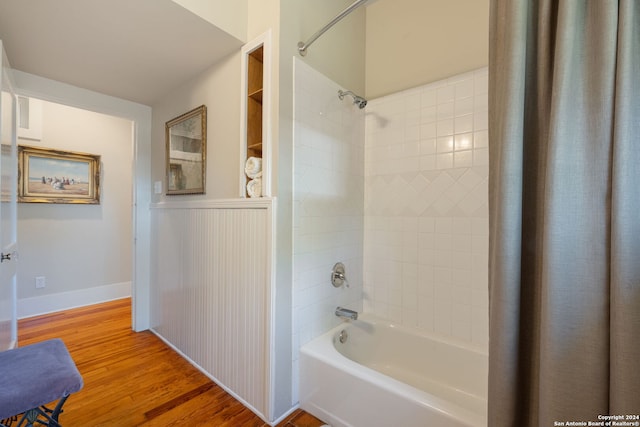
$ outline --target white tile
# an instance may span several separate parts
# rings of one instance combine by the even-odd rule
[[[471,235],[472,229],[472,223],[471,219],[467,218],[452,218],[452,235]]]
[[[474,158],[473,163],[474,166],[480,166],[489,165],[489,153],[487,148],[480,148],[482,149],[477,149],[473,150],[474,154],[473,155]]]
[[[420,153],[420,143],[417,139],[407,142],[406,141],[403,145],[403,157],[414,157],[419,155]]]
[[[447,198],[454,203],[457,203],[467,196],[468,190],[461,184],[456,182],[447,190],[446,195]],[[462,152],[460,153],[454,153],[454,157],[466,153]]]
[[[474,94],[474,78],[469,78],[464,80],[460,81],[455,84],[455,97],[456,99],[472,97]]]
[[[439,251],[451,251],[452,247],[451,234],[438,234],[433,234],[433,246],[434,250]]]
[[[453,231],[453,219],[451,218],[435,218],[434,228],[434,232],[436,233],[445,234],[451,234]]]
[[[454,168],[462,168],[471,167],[473,164],[473,154],[471,150],[457,152],[454,153]]]
[[[454,119],[445,119],[443,120],[437,120],[436,136],[439,137],[453,135],[454,133]]]
[[[468,287],[472,286],[472,272],[470,268],[468,269],[452,269],[452,284],[455,286]]]
[[[471,268],[472,262],[472,256],[471,252],[452,252],[451,265],[454,270],[463,270]]]
[[[441,120],[450,118],[454,117],[454,101],[449,101],[451,102],[447,102],[440,104],[437,105],[437,120]]]
[[[418,225],[420,233],[433,233],[435,230],[435,218],[424,217],[420,217]]]
[[[473,133],[462,133],[460,134],[456,134],[454,138],[455,142],[455,151],[469,150],[473,148]]]
[[[419,248],[418,251],[418,264],[420,265],[433,266],[435,261],[436,256],[436,252],[434,250],[428,249]]]
[[[419,126],[421,122],[421,110],[417,110],[406,111],[404,119],[406,127],[415,126]],[[483,107],[486,108],[488,107]]]
[[[472,252],[482,254],[488,254],[488,239],[486,235],[482,235],[474,234],[471,239],[471,248]]]
[[[421,140],[433,139],[437,137],[438,133],[437,132],[437,126],[436,122],[432,122],[434,123],[430,123],[421,125],[420,130],[420,136]]]
[[[454,252],[463,252],[470,253],[472,250],[472,236],[469,234],[453,234],[451,240],[451,247]]]
[[[435,315],[434,310],[434,300],[430,298],[424,296],[420,296],[418,300],[418,326],[422,329],[429,331],[433,331],[434,325],[434,319]]]
[[[488,236],[489,234],[489,224],[487,219],[483,218],[473,218],[471,219],[472,223],[472,234],[475,235]]]
[[[484,178],[478,174],[474,169],[470,168],[458,178],[457,182],[461,184],[470,190],[476,187]]]
[[[408,111],[419,110],[421,106],[421,94],[418,92],[413,91],[415,92],[414,93],[408,94],[404,98],[404,104],[405,111]]]
[[[483,94],[488,92],[488,73],[483,72],[479,72],[474,78],[474,94]]]
[[[450,304],[453,302],[452,291],[452,287],[450,283],[443,282],[439,282],[436,277],[435,291],[434,298],[437,304]]]
[[[489,143],[488,138],[488,130],[480,130],[482,131],[477,131],[473,133],[473,144],[474,148],[484,148],[488,147]]]
[[[435,106],[430,106],[424,107],[421,109],[420,118],[420,122],[424,124],[429,123],[431,123],[437,121],[438,117],[437,111],[437,107],[434,105]]]
[[[433,88],[429,90],[425,90],[421,95],[421,105],[423,108],[426,107],[435,106],[437,102],[437,97],[436,92]]]
[[[437,153],[445,153],[452,152],[454,149],[454,137],[452,136],[447,136],[445,137],[441,137],[437,138]]]
[[[471,114],[474,112],[474,106],[475,98],[471,97],[470,98],[456,99],[455,104],[455,116],[461,116]],[[488,108],[485,104],[484,109]]]
[[[427,171],[436,170],[437,168],[436,161],[436,157],[435,153],[430,155],[426,155],[420,156],[420,165],[419,167],[421,171]]]
[[[474,116],[473,130],[476,131],[488,129],[488,111],[486,110],[479,110],[474,113],[473,118]]]
[[[447,336],[451,336],[451,304],[441,303],[437,303],[434,308],[434,331],[439,334]]]
[[[443,154],[437,154],[436,157],[436,168],[439,170],[448,169],[453,168],[453,153],[447,153]]]
[[[473,101],[473,105],[474,109],[479,110],[487,110],[488,108],[488,94],[486,93],[481,93],[483,94],[478,94],[474,96]]]
[[[437,142],[436,138],[433,138],[429,139],[424,139],[420,141],[420,154],[425,155],[431,154],[435,154],[437,151]]]
[[[433,266],[418,264],[418,290],[419,294],[433,298],[434,292],[434,270]]]
[[[483,200],[474,193],[470,193],[456,204],[467,216],[470,216],[483,205]]]
[[[474,115],[468,114],[469,115],[460,116],[456,117],[454,121],[454,130],[456,134],[470,132],[474,130]]]
[[[447,102],[452,101],[455,99],[455,87],[451,85],[446,85],[448,86],[444,86],[437,89],[437,103],[439,104]]]
[[[405,135],[404,140],[407,141],[418,141],[421,139],[420,126],[416,125],[416,126],[405,127]]]

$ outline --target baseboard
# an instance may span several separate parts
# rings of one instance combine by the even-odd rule
[[[17,309],[18,319],[26,318],[50,313],[104,302],[129,297],[131,296],[131,282],[123,282],[78,290],[21,299],[17,300]]]

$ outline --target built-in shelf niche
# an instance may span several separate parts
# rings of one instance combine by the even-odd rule
[[[247,155],[262,157],[262,134],[263,108],[262,104],[263,98],[263,59],[264,47],[262,46],[248,54],[247,85],[248,89],[247,100]]]
[[[270,196],[270,165],[269,122],[270,118],[269,109],[270,98],[269,93],[270,41],[270,32],[265,34],[244,46],[242,50],[243,89],[242,104],[242,121],[241,168],[240,191],[241,197],[249,197],[246,188],[249,179],[244,172],[246,160],[250,157],[262,157],[262,196]]]

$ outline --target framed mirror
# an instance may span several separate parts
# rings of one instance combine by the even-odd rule
[[[166,151],[167,195],[192,194],[205,194],[206,162],[206,106],[202,105],[167,122],[165,127],[166,141]]]

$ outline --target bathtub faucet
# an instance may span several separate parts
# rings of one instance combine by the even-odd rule
[[[358,316],[357,312],[352,310],[340,307],[336,307],[335,315],[341,318],[346,319],[357,320]]]

